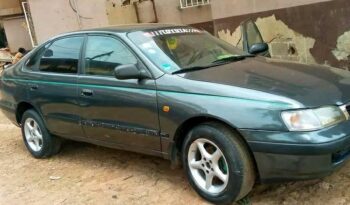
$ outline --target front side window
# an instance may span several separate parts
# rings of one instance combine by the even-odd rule
[[[94,75],[113,76],[114,70],[117,66],[129,64],[137,64],[137,59],[123,43],[116,39],[111,37],[101,36],[89,36],[87,42],[85,56],[85,74]]]
[[[80,54],[81,47],[83,42],[83,37],[71,37],[67,38],[61,39],[54,41],[51,45],[47,45],[39,49],[28,62],[27,66],[30,70],[48,72],[70,74],[76,74],[78,70],[78,66]]]
[[[244,54],[242,51],[223,41],[214,37],[207,33],[190,27],[171,27],[173,28],[159,30],[131,32],[127,35],[133,43],[140,48],[140,50],[162,70],[169,73],[193,67],[208,66],[221,59],[237,56]]]

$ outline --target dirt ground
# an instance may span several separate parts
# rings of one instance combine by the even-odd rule
[[[21,138],[20,129],[10,124],[0,113],[0,204],[114,204],[207,204],[190,187],[182,170],[171,170],[168,161],[158,158],[122,151],[115,150],[86,144],[70,142],[64,146],[60,154],[52,158],[44,160],[33,159],[26,150]],[[350,204],[350,162],[331,176],[321,180],[264,186],[260,185],[255,187],[251,195],[238,204],[346,204]]]

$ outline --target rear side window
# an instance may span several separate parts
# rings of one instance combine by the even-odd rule
[[[60,39],[55,41],[50,45],[44,47],[37,51],[29,61],[27,65],[27,68],[34,71],[41,71],[46,72],[76,74],[78,70],[79,59],[80,57],[80,52],[83,42],[84,37],[70,37],[68,38]]]
[[[103,36],[89,36],[86,46],[85,61],[85,74],[94,75],[113,76],[114,71],[115,67],[120,65],[131,64],[137,64],[137,58],[133,54],[123,43],[118,40],[114,38]]]

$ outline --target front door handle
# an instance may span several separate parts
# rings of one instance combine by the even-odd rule
[[[33,91],[38,89],[40,87],[36,84],[30,84],[30,90]]]
[[[81,96],[87,96],[88,97],[93,96],[93,90],[87,89],[82,89],[81,92]]]

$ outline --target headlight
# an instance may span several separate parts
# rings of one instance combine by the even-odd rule
[[[343,112],[339,107],[333,106],[329,106],[327,107],[323,107],[315,109],[306,109],[302,110],[286,111],[282,112],[282,118],[284,122],[290,131],[307,131],[316,130],[347,120]]]

